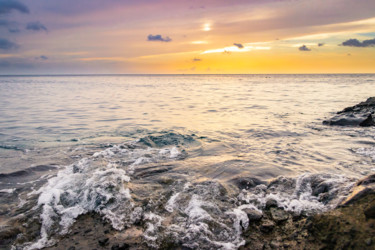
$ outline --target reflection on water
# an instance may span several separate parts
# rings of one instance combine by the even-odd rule
[[[269,178],[282,174],[291,175],[306,171],[336,170],[352,172],[352,163],[360,160],[348,151],[352,148],[358,148],[363,141],[372,140],[373,135],[362,137],[365,132],[361,129],[330,128],[321,125],[321,121],[333,112],[363,100],[375,93],[369,93],[374,75],[273,75],[269,76],[259,75],[167,76],[144,76],[82,76],[40,77],[0,77],[0,172],[26,168],[32,164],[53,163],[66,163],[71,155],[71,146],[80,145],[98,145],[102,143],[117,143],[138,138],[148,133],[163,131],[173,131],[183,133],[192,133],[204,137],[202,151],[195,154],[200,157],[191,160],[191,164],[199,169],[211,166],[208,176],[217,178],[229,176],[244,171],[249,171],[254,175]],[[354,174],[366,174],[366,168],[357,167]],[[56,162],[51,162],[51,154]]]
[[[67,233],[80,214],[95,213],[112,225],[114,231],[136,226],[142,221],[143,228],[138,233],[147,247],[160,247],[169,239],[185,247],[235,249],[244,244],[241,233],[250,225],[245,210],[254,210],[260,213],[269,199],[274,199],[283,209],[299,214],[320,212],[334,207],[347,195],[356,178],[374,172],[375,132],[373,128],[333,127],[322,125],[322,121],[337,111],[365,100],[371,95],[373,75],[270,75],[118,76],[0,77],[0,222],[0,228],[6,228],[18,223],[25,232],[18,235],[14,244],[32,249],[55,244],[57,235]]]

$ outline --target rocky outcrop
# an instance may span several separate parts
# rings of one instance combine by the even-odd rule
[[[246,244],[240,249],[337,249],[375,249],[375,175],[371,175],[359,181],[358,181],[352,195],[342,202],[338,208],[327,212],[310,216],[298,216],[273,205],[268,207],[263,213],[263,217],[258,220],[251,220],[248,229],[244,234]],[[356,190],[362,190],[357,193]]]
[[[369,249],[375,249],[375,173],[356,182],[352,194],[342,201],[337,208],[323,213],[310,215],[304,213],[298,214],[294,212],[284,210],[279,202],[272,198],[268,198],[262,211],[250,206],[242,210],[248,217],[248,225],[240,224],[242,231],[241,237],[245,240],[245,244],[239,249]],[[103,220],[98,213],[88,213],[78,217],[67,235],[56,235],[56,244],[44,249],[146,249],[150,249],[143,236],[148,224],[141,220],[131,226],[120,231],[114,230],[108,221]],[[8,249],[13,245],[21,245],[26,242],[30,242],[39,236],[31,232],[39,232],[40,224],[37,219],[26,215],[21,219],[8,224],[14,227],[0,227],[0,248]],[[172,234],[166,234],[158,248],[163,249],[191,249],[185,247],[178,241],[171,240]],[[322,182],[317,178],[312,178],[311,185],[311,192],[317,195],[328,192],[331,188],[327,183]],[[259,181],[252,178],[240,178],[233,182],[245,187],[256,186]],[[289,185],[288,179],[280,179],[272,181],[269,185],[275,186],[282,180],[284,184]],[[206,221],[212,227],[216,227],[215,233],[220,233],[221,229],[218,223]],[[225,192],[220,192],[220,196],[225,197]],[[168,223],[167,219],[162,223]]]
[[[339,112],[333,117],[327,120],[323,121],[323,124],[327,125],[348,126],[360,126],[364,127],[375,126],[375,119],[374,115],[375,111],[375,97],[370,97],[364,102],[362,102],[354,106],[345,108],[345,109]]]

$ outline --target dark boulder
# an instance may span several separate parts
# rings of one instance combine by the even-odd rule
[[[340,111],[333,117],[327,120],[323,121],[323,124],[327,125],[346,126],[360,126],[364,127],[375,126],[375,123],[373,115],[375,112],[375,97],[370,97],[364,102],[362,102],[354,106],[345,108],[344,110]]]

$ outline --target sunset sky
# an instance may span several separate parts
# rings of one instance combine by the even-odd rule
[[[0,74],[108,74],[113,73],[136,74],[231,74],[242,73],[246,74],[261,73],[375,73],[375,0],[369,0],[209,0],[191,1],[169,0],[14,0],[0,0]]]

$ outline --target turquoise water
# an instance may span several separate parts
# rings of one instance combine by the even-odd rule
[[[172,192],[176,196],[168,197],[165,212],[149,211],[163,218],[166,212],[179,208],[179,212],[186,214],[199,221],[200,215],[221,220],[202,208],[202,200],[208,199],[223,211],[233,205],[222,204],[215,198],[217,194],[205,193],[198,197],[199,190],[218,185],[231,186],[234,179],[241,177],[257,178],[262,181],[283,177],[309,182],[315,174],[322,180],[330,182],[338,191],[331,194],[337,198],[356,179],[374,172],[375,148],[375,132],[374,128],[332,127],[322,125],[322,121],[338,111],[374,96],[375,75],[143,75],[137,76],[0,76],[0,192],[1,204],[9,203],[19,207],[21,203],[39,201],[39,206],[50,206],[52,201],[47,191],[56,189],[59,194],[69,190],[81,199],[70,204],[80,214],[90,211],[101,213],[118,231],[130,223],[131,217],[120,220],[115,216],[125,213],[130,216],[138,205],[132,198],[152,199],[164,192]],[[82,181],[101,182],[102,178],[118,187],[117,191],[106,193],[106,197],[115,197],[118,205],[103,203],[99,208],[83,197],[83,193],[97,196],[103,188]],[[235,238],[232,249],[241,245],[241,238],[233,228],[229,238],[210,239],[215,242],[226,242]],[[48,245],[53,233],[45,226],[46,233],[36,242],[40,245]],[[162,178],[170,178],[181,181],[178,186],[159,186]],[[317,202],[313,209],[322,211],[334,204]],[[10,205],[2,208],[2,216],[15,216]],[[239,190],[228,187],[228,198],[237,197]],[[186,204],[178,199],[183,193],[191,203]],[[180,232],[187,232],[185,226],[176,222]],[[153,234],[145,230],[145,239],[151,239]],[[39,190],[36,196],[26,196],[33,190]],[[297,210],[308,209],[302,201]],[[68,230],[70,223],[65,223],[60,230]],[[157,242],[150,240],[149,245],[157,247]],[[153,222],[156,217],[143,215]],[[103,212],[103,206],[113,212]],[[118,208],[119,204],[125,207],[123,211]],[[67,215],[60,211],[61,218]],[[308,202],[316,202],[313,197]],[[44,215],[51,219],[55,217]]]

